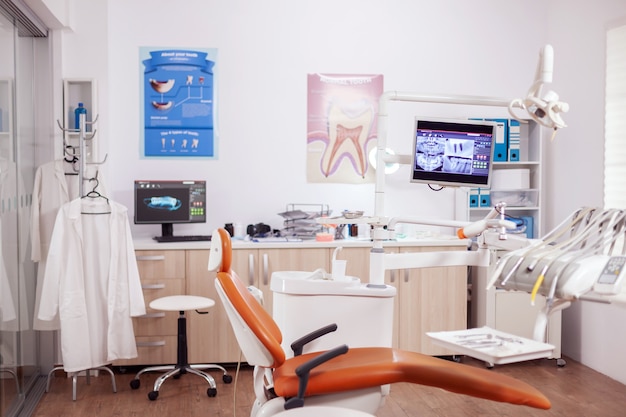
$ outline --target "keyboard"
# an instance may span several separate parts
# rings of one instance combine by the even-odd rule
[[[211,235],[175,235],[171,236],[155,236],[153,239],[160,243],[179,242],[205,241],[211,241]]]

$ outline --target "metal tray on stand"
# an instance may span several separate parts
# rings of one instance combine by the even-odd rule
[[[554,349],[553,345],[525,338],[493,329],[486,326],[484,327],[455,331],[427,332],[427,334],[436,344],[456,352],[484,361],[490,364],[505,364],[551,357]]]
[[[327,204],[296,204],[292,203],[287,205],[285,213],[277,213],[285,219],[283,225],[282,235],[286,236],[290,236],[302,239],[315,239],[316,234],[324,230],[324,226],[316,222],[317,218],[330,216],[331,212]]]

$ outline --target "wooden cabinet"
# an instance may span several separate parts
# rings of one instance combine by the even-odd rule
[[[240,361],[239,347],[225,311],[215,288],[215,273],[207,270],[209,250],[186,250],[186,256],[187,273],[186,293],[211,298],[216,302],[215,306],[208,310],[208,314],[198,314],[192,311],[187,312],[189,347],[189,363],[228,363]]]
[[[234,249],[233,254],[233,268],[244,282],[248,285],[254,285],[262,291],[264,296],[264,308],[271,314],[273,310],[272,295],[270,288],[271,275],[275,271],[313,271],[319,268],[323,268],[328,271],[330,264],[330,255],[331,251],[327,248],[265,248],[261,249]]]
[[[398,288],[394,310],[392,347],[433,355],[450,355],[454,353],[433,344],[425,333],[430,331],[461,330],[467,328],[467,267],[439,267],[433,268],[395,270],[386,271],[385,282]],[[346,274],[361,278],[362,282],[367,282],[369,275],[369,248],[343,248],[336,258],[348,260]],[[454,250],[465,250],[464,247],[455,246],[443,247],[417,246],[411,247],[385,246],[385,253],[428,252]]]
[[[215,273],[207,271],[209,248],[182,248],[173,250],[137,250],[136,253],[146,304],[156,298],[169,295],[188,294],[204,296],[215,300],[216,305],[205,314],[198,314],[193,311],[186,312],[189,347],[189,362],[194,363],[232,363],[242,360],[237,342],[214,285]],[[426,335],[426,331],[457,330],[466,328],[466,267],[437,267],[431,268],[387,271],[386,282],[397,287],[398,291],[394,305],[393,347],[435,355],[453,354],[431,344]],[[267,247],[251,248],[247,245],[237,248],[235,243],[232,267],[247,285],[254,285],[263,291],[265,308],[270,314],[273,310],[270,282],[273,271],[313,271],[321,267],[329,272],[334,246],[322,245],[318,247]],[[147,315],[133,319],[139,357],[132,360],[118,361],[114,365],[147,365],[176,363],[177,312],[154,311],[147,307]],[[336,258],[347,260],[347,275],[356,276],[366,283],[369,278],[369,247],[346,243]],[[390,244],[385,246],[385,252],[465,250],[465,246],[407,246]]]
[[[166,251],[137,251],[136,256],[146,307],[146,315],[139,317],[133,318],[135,336],[137,341],[138,357],[134,359],[115,361],[116,365],[168,364],[176,362],[178,312],[165,312],[150,309],[149,304],[154,299],[166,296],[185,293],[185,251],[168,250]]]
[[[413,351],[431,355],[449,355],[458,354],[433,344],[426,333],[433,331],[462,330],[467,328],[467,267],[463,266],[451,267],[413,269],[399,270],[396,283],[398,290],[397,303],[399,307],[398,340],[398,348]],[[424,252],[458,250],[465,250],[465,248],[451,247],[415,247],[413,248],[399,248],[400,253],[411,252]]]

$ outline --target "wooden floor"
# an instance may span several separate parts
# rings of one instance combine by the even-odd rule
[[[585,416],[620,417],[626,415],[626,386],[617,382],[574,361],[566,358],[567,366],[558,368],[554,360],[540,360],[508,365],[496,366],[491,372],[506,374],[528,382],[542,391],[552,402],[551,410],[540,410],[500,403],[449,393],[440,389],[403,383],[392,385],[391,392],[384,405],[377,413],[377,417],[509,416],[521,417],[530,416]],[[32,417],[111,417],[178,416],[195,417],[248,417],[253,400],[251,368],[245,367],[235,376],[236,367],[228,368],[234,379],[233,384],[223,384],[220,372],[210,372],[216,378],[218,391],[217,397],[207,397],[207,385],[204,380],[188,373],[177,380],[168,380],[162,386],[158,400],[150,401],[147,395],[157,374],[143,374],[140,389],[132,390],[129,384],[136,370],[131,368],[126,373],[114,368],[116,375],[117,393],[113,393],[110,376],[105,373],[91,379],[88,386],[84,377],[78,378],[77,401],[72,401],[72,382],[61,373],[52,379],[49,393],[45,394],[33,413]],[[482,367],[483,363],[467,357],[462,357],[463,364]]]

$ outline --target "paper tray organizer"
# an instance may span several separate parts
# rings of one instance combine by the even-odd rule
[[[551,357],[555,346],[493,329],[486,327],[455,331],[431,332],[426,333],[434,343],[456,352],[493,364],[505,364],[529,360]]]

